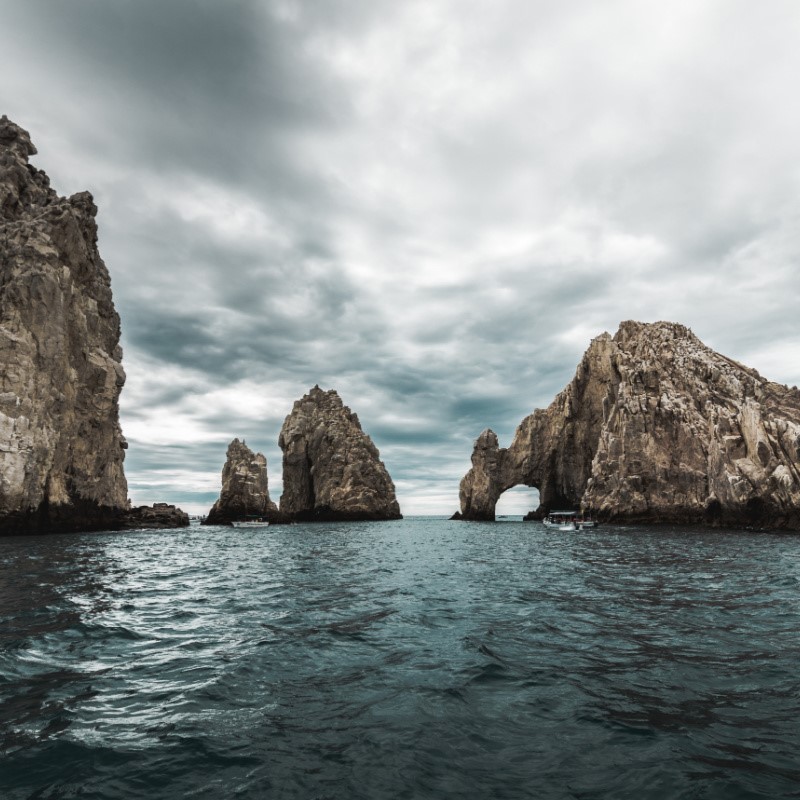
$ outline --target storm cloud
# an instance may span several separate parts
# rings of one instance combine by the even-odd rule
[[[800,279],[800,107],[794,100],[800,65],[800,8],[793,2],[611,0],[606,3],[541,0],[369,2],[82,0],[0,0],[1,111],[29,130],[40,152],[34,160],[61,194],[90,189],[99,207],[100,244],[122,319],[127,383],[122,398],[122,425],[130,444],[126,467],[134,503],[167,500],[205,511],[217,493],[226,444],[236,435],[268,455],[272,493],[280,493],[279,428],[294,401],[315,384],[337,389],[381,449],[405,514],[453,512],[475,436],[491,426],[506,445],[524,414],[547,404],[568,380],[591,338],[627,319],[678,321],[689,326],[709,345],[783,383],[800,384],[796,300]],[[529,494],[517,494],[507,512],[531,506]]]

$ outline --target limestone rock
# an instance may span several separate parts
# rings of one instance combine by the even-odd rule
[[[4,117],[0,118],[0,534],[117,527],[129,504],[123,466],[125,443],[118,420],[118,397],[125,380],[119,343],[120,322],[112,300],[109,275],[97,248],[96,208],[88,191],[65,198],[55,194],[45,173],[28,164],[28,157],[36,153],[28,133]]]
[[[126,530],[137,529],[167,529],[187,527],[191,524],[188,514],[175,506],[167,503],[155,503],[152,507],[140,506],[132,509],[121,517],[121,527]]]
[[[342,401],[335,390],[325,391],[316,386],[293,406],[293,410],[286,418],[280,433],[279,444],[283,452],[283,492],[280,503],[280,511],[297,520],[381,520],[402,518],[393,483],[371,439],[362,430],[357,416]]]
[[[546,410],[537,410],[521,422],[509,449],[500,448],[492,431],[486,431],[476,442],[472,468],[460,483],[461,514],[467,519],[494,519],[494,506],[501,493],[519,483],[539,488],[541,508],[528,517],[539,517],[550,509],[582,507],[605,520],[800,528],[800,392],[762,378],[757,372],[711,350],[684,326],[665,322],[651,323],[623,322],[614,337],[604,334],[592,341],[571,382]]]
[[[266,457],[260,453],[254,453],[247,445],[236,438],[229,445],[225,464],[222,471],[222,486],[220,496],[211,509],[203,524],[212,525],[223,525],[252,516],[263,517],[273,523],[284,521],[276,505],[269,497],[267,467]]]

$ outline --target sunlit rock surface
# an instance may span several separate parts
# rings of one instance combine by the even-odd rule
[[[400,508],[396,499],[394,485],[369,436],[362,431],[358,418],[342,401],[335,390],[325,391],[317,386],[295,403],[280,432],[279,444],[283,452],[283,492],[280,503],[280,511],[297,520],[380,520],[401,518]]]
[[[222,486],[220,496],[207,515],[204,524],[213,525],[222,525],[252,517],[262,517],[273,523],[284,521],[275,503],[270,499],[268,486],[267,463],[265,456],[260,453],[255,453],[244,443],[237,439],[232,440],[227,450],[226,459],[222,472]]]
[[[126,378],[121,363],[120,322],[112,300],[109,275],[97,248],[96,208],[88,191],[64,199],[50,188],[47,175],[27,162],[36,152],[27,132],[3,117],[0,121],[0,533],[23,533],[54,530],[86,530],[118,526],[119,516],[128,509],[127,486],[123,468],[125,442],[118,422],[118,397]]]
[[[591,342],[572,380],[546,410],[537,410],[522,421],[509,448],[500,448],[493,432],[485,431],[476,441],[471,468],[460,485],[461,515],[466,519],[494,519],[495,504],[502,492],[519,483],[539,488],[541,505],[533,517],[558,508],[584,508],[603,520],[800,528],[800,392],[762,378],[757,372],[711,350],[684,326],[665,322],[649,324],[625,321],[613,337],[605,333]]]

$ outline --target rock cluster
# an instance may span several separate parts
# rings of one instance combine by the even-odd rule
[[[118,420],[118,397],[125,380],[119,343],[120,321],[112,302],[109,274],[97,250],[96,208],[88,191],[66,198],[57,196],[45,174],[27,162],[36,151],[27,132],[4,117],[0,118],[0,399],[0,533],[23,533],[44,530],[87,530],[117,526],[120,515],[128,510],[127,485],[123,469],[125,443]]]
[[[800,391],[763,379],[757,372],[711,350],[683,326],[665,322],[649,324],[625,321],[613,337],[605,333],[591,342],[571,382],[546,410],[538,410],[522,421],[509,448],[500,448],[493,432],[485,431],[476,441],[471,468],[460,484],[461,516],[467,519],[494,519],[495,504],[501,493],[518,483],[538,487],[541,497],[537,517],[551,509],[582,507],[605,520],[800,528]]]
[[[275,503],[270,499],[268,487],[267,462],[263,454],[254,452],[243,442],[236,438],[230,444],[227,450],[226,459],[222,472],[222,486],[220,496],[207,515],[204,524],[213,525],[223,525],[250,517],[261,517],[273,523],[284,521]]]
[[[280,503],[280,511],[295,520],[381,520],[402,518],[396,497],[394,485],[369,436],[363,432],[357,416],[344,404],[335,390],[324,391],[316,385],[309,393],[295,403],[292,412],[286,417],[279,436],[279,444],[283,452],[283,492]]]
[[[152,507],[140,506],[132,509],[122,516],[120,522],[120,527],[127,530],[138,529],[167,529],[187,527],[191,524],[188,514],[175,506],[167,503],[155,503]]]

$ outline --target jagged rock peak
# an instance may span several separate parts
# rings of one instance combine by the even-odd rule
[[[270,499],[268,485],[267,462],[266,457],[260,453],[254,453],[245,442],[235,438],[228,447],[222,473],[222,486],[220,496],[209,512],[204,523],[210,525],[230,524],[231,522],[253,516],[263,517],[273,523],[281,521],[281,516],[275,503]]]
[[[96,208],[88,191],[66,199],[51,189],[46,174],[27,163],[36,151],[27,132],[3,116],[0,125],[0,532],[15,533],[119,527],[121,515],[128,510],[127,489],[123,468],[125,442],[118,421],[118,397],[125,380],[119,343],[120,323],[112,299],[108,272],[97,248]]]
[[[22,158],[27,162],[27,157],[36,154],[37,150],[33,144],[27,131],[8,119],[7,115],[3,114],[0,118],[0,146],[19,153]]]
[[[397,519],[401,517],[393,483],[370,437],[362,430],[357,415],[345,406],[335,390],[324,391],[317,384],[302,398],[294,403],[292,412],[287,416],[280,433],[279,444],[283,452],[283,479],[284,489],[280,504],[280,511],[297,520],[368,520]]]
[[[462,516],[474,519],[493,519],[496,500],[504,490],[521,483],[540,489],[539,515],[555,508],[583,507],[608,520],[800,528],[800,392],[762,378],[757,371],[713,351],[684,326],[667,322],[646,323],[625,321],[613,337],[605,333],[593,340],[578,366],[575,377],[546,410],[538,410],[522,421],[509,448],[493,450],[485,433],[476,443],[472,468],[462,481],[460,492]]]

